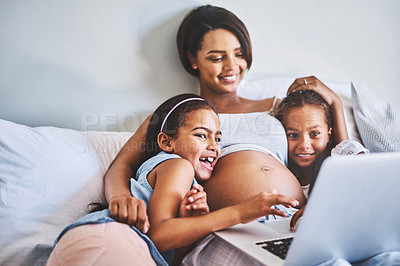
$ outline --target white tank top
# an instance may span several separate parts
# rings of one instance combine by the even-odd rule
[[[221,122],[222,139],[221,144],[222,152],[222,156],[226,155],[232,152],[243,150],[255,150],[262,151],[273,156],[286,165],[287,163],[287,142],[285,130],[280,122],[275,117],[271,116],[269,111],[263,112],[244,113],[228,114],[218,114]]]

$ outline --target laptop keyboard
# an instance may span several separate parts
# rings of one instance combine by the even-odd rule
[[[264,241],[256,242],[255,244],[279,257],[284,260],[285,258],[291,243],[292,243],[293,237],[289,237],[289,238],[280,239],[268,241]]]

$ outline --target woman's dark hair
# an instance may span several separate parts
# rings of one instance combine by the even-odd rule
[[[153,114],[150,120],[146,136],[146,159],[155,155],[162,150],[161,149],[158,144],[157,139],[158,134],[162,131],[164,133],[173,138],[176,137],[179,128],[183,126],[188,114],[193,111],[203,109],[211,110],[217,113],[214,107],[208,102],[196,94],[189,94],[181,94],[173,97],[167,100],[158,107]],[[185,99],[195,98],[182,103],[177,106],[177,104],[185,100]],[[175,107],[176,107],[165,120],[167,114]],[[163,122],[164,122],[163,128],[161,129]]]
[[[279,105],[275,117],[285,126],[283,119],[284,114],[292,108],[297,108],[302,107],[305,105],[313,105],[318,107],[322,109],[324,113],[325,119],[328,129],[332,128],[333,124],[333,116],[331,107],[319,94],[314,91],[310,90],[304,90],[291,93],[282,100]],[[334,135],[332,134],[329,142],[326,149],[316,158],[310,167],[310,185],[309,194],[310,194],[323,161],[330,155],[330,151],[334,146]],[[300,170],[298,166],[289,159],[288,167],[297,178]]]
[[[181,62],[186,71],[194,76],[199,76],[198,70],[194,70],[188,58],[188,51],[192,56],[196,57],[198,51],[201,50],[204,36],[208,32],[219,29],[224,29],[229,31],[237,37],[240,43],[243,55],[247,63],[247,69],[250,68],[252,61],[252,48],[249,34],[245,25],[235,14],[221,7],[209,5],[204,5],[190,11],[183,20],[178,31],[177,38],[177,47]]]

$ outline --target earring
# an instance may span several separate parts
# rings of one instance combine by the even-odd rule
[[[194,64],[192,66],[193,70],[197,70],[198,66]]]

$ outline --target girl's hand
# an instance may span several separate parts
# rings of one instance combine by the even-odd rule
[[[290,230],[295,232],[296,228],[298,221],[303,215],[306,205],[303,206],[303,207],[292,216],[290,223]]]
[[[333,105],[335,106],[339,104],[341,105],[342,103],[340,97],[317,78],[314,76],[308,76],[310,77],[305,77],[296,79],[289,88],[287,92],[287,95],[293,92],[303,90],[312,90],[319,94],[329,105]]]
[[[194,184],[192,189],[188,192],[187,192],[180,205],[179,212],[179,217],[188,217],[201,215],[205,214],[209,212],[209,207],[207,203],[206,193],[201,185],[197,184]]]
[[[142,200],[136,198],[132,196],[127,196],[125,197],[115,197],[110,200],[109,205],[110,216],[115,220],[122,223],[125,223],[131,226],[134,226],[142,232],[146,234],[150,226],[146,210],[146,203]]]
[[[261,192],[254,196],[236,205],[240,209],[238,209],[241,219],[241,223],[247,223],[260,217],[270,215],[270,214],[275,215],[286,217],[288,215],[284,212],[271,207],[274,205],[282,204],[286,207],[295,207],[299,205],[299,202],[296,200],[281,194],[276,194],[275,188],[271,193]]]

